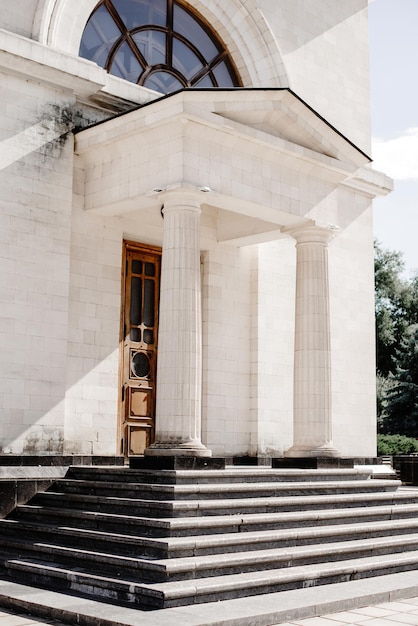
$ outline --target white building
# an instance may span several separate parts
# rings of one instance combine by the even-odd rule
[[[370,168],[370,145],[367,0],[7,0],[0,0],[0,192],[0,341],[0,445],[3,453],[26,454],[147,455],[282,456],[375,456],[375,400],[372,199],[390,191],[391,180]]]

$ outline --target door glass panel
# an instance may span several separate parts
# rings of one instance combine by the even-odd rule
[[[154,300],[154,280],[145,279],[144,292],[144,324],[147,326],[153,326],[154,324],[155,305]]]
[[[144,378],[148,376],[150,372],[150,362],[148,357],[146,353],[142,352],[136,352],[133,357],[131,365],[133,374],[140,378]]]
[[[131,296],[130,317],[130,321],[131,325],[136,326],[141,325],[142,301],[142,279],[138,277],[133,276],[131,280]]]
[[[132,260],[132,273],[138,274],[142,274],[142,261],[137,260],[133,259],[135,260]]]
[[[145,263],[145,275],[148,276],[152,277],[155,276],[155,265],[152,263],[147,263],[149,262]]]
[[[152,330],[146,329],[145,329],[143,334],[144,342],[145,343],[149,345],[152,345],[154,342],[154,334]]]
[[[130,333],[130,340],[134,342],[140,342],[141,340],[141,330],[137,328],[131,328]]]

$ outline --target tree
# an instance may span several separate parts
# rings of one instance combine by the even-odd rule
[[[378,428],[379,432],[389,434],[399,434],[418,437],[418,273],[407,281],[402,275],[404,268],[402,253],[384,250],[377,241],[375,243],[375,291],[377,366],[377,394]]]
[[[401,276],[404,269],[404,264],[401,253],[387,250],[382,248],[376,240],[375,245],[375,303],[376,325],[376,347],[377,371],[381,376],[386,377],[396,369],[396,350],[403,336],[408,323],[407,307],[408,303],[408,286]]]
[[[418,437],[418,324],[413,324],[408,328],[399,350],[395,373],[388,376],[388,385],[382,403],[382,433],[397,434]]]

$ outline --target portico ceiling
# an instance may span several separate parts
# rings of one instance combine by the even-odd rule
[[[114,215],[161,206],[161,196],[173,189],[195,190],[200,195],[202,203],[218,209],[219,220],[218,229],[220,240],[244,237],[249,234],[270,238],[282,228],[300,224],[307,220],[309,211],[341,184],[350,180],[362,179],[361,169],[370,162],[370,158],[338,132],[289,89],[194,90],[181,91],[141,106],[132,111],[86,129],[76,134],[75,149],[78,164],[85,170],[85,210]]]

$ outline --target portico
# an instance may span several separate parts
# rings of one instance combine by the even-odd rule
[[[77,161],[85,176],[85,212],[109,216],[135,212],[139,220],[142,211],[159,213],[162,221],[162,258],[158,347],[155,440],[145,450],[145,455],[210,456],[211,452],[201,438],[202,383],[201,244],[200,225],[201,215],[212,214],[217,242],[241,248],[264,242],[292,238],[296,241],[296,299],[294,323],[294,350],[293,422],[294,442],[287,454],[291,456],[339,456],[340,452],[332,443],[332,404],[330,292],[328,273],[328,245],[339,231],[338,225],[325,222],[328,204],[342,185],[373,187],[364,168],[369,158],[329,125],[288,89],[258,90],[212,90],[181,91],[76,134]],[[126,182],[120,184],[121,171]],[[330,214],[339,212],[334,205]]]

